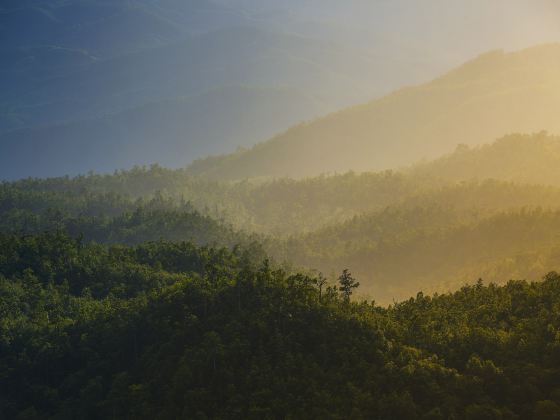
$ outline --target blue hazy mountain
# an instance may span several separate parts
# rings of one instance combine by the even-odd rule
[[[1,149],[0,161],[3,173],[14,174],[18,176],[37,176],[54,173],[63,174],[84,172],[84,168],[94,168],[98,171],[110,172],[117,168],[125,168],[141,163],[158,162],[167,166],[181,166],[192,157],[219,153],[223,150],[235,150],[239,145],[257,141],[269,135],[270,131],[279,131],[297,121],[311,109],[326,110],[312,97],[303,95],[300,91],[288,89],[263,89],[231,86],[191,97],[169,99],[151,103],[102,117],[41,127],[16,130],[4,134]],[[20,166],[25,160],[25,167]]]
[[[5,64],[0,70],[0,159],[10,163],[1,167],[0,178],[11,178],[32,175],[56,175],[94,170],[108,170],[156,161],[176,165],[185,165],[194,159],[251,145],[294,124],[374,95],[376,90],[364,88],[362,81],[380,65],[367,51],[340,46],[332,42],[266,28],[270,15],[261,22],[258,9],[252,13],[239,6],[234,8],[206,1],[160,1],[114,2],[73,0],[57,2],[6,2],[0,10],[0,56]],[[42,165],[29,164],[39,159]]]
[[[237,147],[249,147],[297,123],[387,94],[394,89],[428,80],[479,53],[494,47],[516,48],[560,37],[557,23],[560,7],[546,0],[499,2],[444,2],[440,0],[412,3],[406,1],[324,0],[279,1],[230,0],[4,0],[0,5],[0,159],[11,163],[0,168],[0,178],[46,175],[113,169],[158,161],[182,166],[209,154],[233,152]],[[50,159],[38,166],[28,164],[48,149]],[[235,120],[243,109],[246,119],[261,119],[250,124]],[[122,121],[142,121],[137,127],[122,127]],[[70,150],[84,150],[97,150],[90,157]],[[212,110],[204,98],[212,98]],[[58,149],[59,145],[71,145],[68,149]],[[148,109],[159,110],[150,115]]]

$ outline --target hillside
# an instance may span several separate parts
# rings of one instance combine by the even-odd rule
[[[469,179],[496,179],[521,183],[560,186],[560,137],[551,136],[544,132],[531,135],[510,135],[499,139],[493,143],[469,148],[465,145],[459,145],[454,152],[432,161],[414,165],[403,172],[415,178],[437,179],[453,182]]]
[[[189,159],[249,145],[305,118],[319,115],[328,109],[326,104],[296,89],[252,88],[237,86],[216,89],[199,95],[150,102],[144,105],[96,118],[16,130],[0,135],[2,156],[0,160],[3,173],[16,177],[25,175],[21,171],[22,158],[33,167],[24,173],[29,176],[38,176],[51,173],[55,164],[57,174],[78,174],[86,168],[95,168],[99,171],[112,172],[114,168],[131,167],[138,163],[159,162],[163,165],[179,167],[184,165]]]
[[[75,238],[81,238],[87,242],[119,244],[135,244],[162,239],[173,241],[189,241],[200,246],[209,245],[233,248],[234,246],[251,247],[254,254],[261,254],[260,246],[256,243],[257,237],[240,231],[224,221],[219,221],[197,210],[189,203],[183,200],[168,198],[156,193],[152,198],[135,198],[115,193],[97,193],[91,190],[82,189],[78,191],[49,191],[46,187],[40,190],[7,184],[0,186],[0,233],[38,234],[44,232],[64,232]]]
[[[4,377],[0,384],[0,411],[9,418],[41,418],[46,419],[109,418],[161,419],[185,417],[242,419],[291,418],[459,419],[505,418],[510,419],[555,419],[560,412],[558,318],[556,309],[560,303],[560,278],[552,272],[540,283],[513,281],[502,287],[479,283],[449,294],[431,297],[423,294],[387,308],[368,302],[354,303],[333,283],[321,291],[316,285],[318,278],[289,274],[228,251],[193,247],[186,243],[148,243],[134,248],[85,245],[61,235],[26,237],[0,235],[0,312],[0,368]]]
[[[0,420],[560,420],[560,0],[421,0],[0,0]]]
[[[343,267],[349,268],[362,280],[361,292],[383,303],[409,296],[419,290],[434,292],[449,291],[480,278],[497,282],[510,278],[534,278],[559,266],[557,233],[560,229],[559,157],[560,139],[541,133],[533,135],[510,135],[484,147],[461,147],[450,155],[410,167],[401,172],[353,173],[296,180],[282,179],[270,181],[220,182],[192,176],[187,170],[171,170],[156,166],[104,175],[91,174],[74,178],[28,179],[0,185],[0,232],[36,234],[46,231],[62,231],[90,242],[136,244],[150,240],[191,241],[199,245],[214,245],[232,248],[237,245],[261,255],[266,251],[275,261],[295,270],[319,270],[330,278]],[[407,276],[408,270],[414,270],[415,276]]]
[[[181,167],[196,159],[212,154],[235,151],[239,146],[249,147],[260,139],[269,137],[289,126],[369,97],[358,81],[363,80],[376,65],[366,51],[346,49],[334,44],[290,34],[278,33],[252,27],[223,29],[155,47],[135,50],[112,57],[99,59],[86,49],[78,51],[67,49],[38,47],[29,51],[39,62],[30,67],[38,74],[28,74],[21,67],[30,60],[18,50],[5,58],[12,64],[3,71],[6,88],[0,103],[0,178],[75,174],[91,170],[110,171],[138,164],[160,163],[169,166]],[[36,150],[56,150],[39,166],[31,164],[26,172],[18,169]],[[80,153],[86,146],[93,150],[87,154]],[[55,57],[69,63],[57,63]],[[40,67],[49,67],[43,73]]]
[[[284,258],[296,267],[305,267],[318,270],[332,278],[340,266],[347,267],[361,279],[362,292],[382,303],[388,303],[395,299],[404,299],[416,290],[441,293],[450,291],[481,278],[486,281],[499,282],[506,278],[532,278],[543,270],[554,270],[560,266],[560,258],[557,233],[560,228],[560,214],[558,210],[524,209],[488,213],[474,207],[469,211],[461,211],[434,205],[433,207],[391,208],[367,215],[358,216],[350,221],[301,236],[287,239],[282,248],[271,248],[270,252],[280,260]]]
[[[432,158],[452,150],[459,144],[473,145],[487,143],[508,133],[549,131],[557,134],[560,130],[557,115],[560,109],[560,84],[557,75],[560,70],[560,44],[536,47],[513,53],[493,52],[481,56],[427,84],[403,89],[381,99],[336,113],[308,124],[299,125],[272,139],[244,152],[199,161],[191,166],[191,173],[222,179],[235,179],[262,176],[284,176],[301,177],[333,172],[376,170],[399,167],[411,164],[423,158]]]
[[[460,147],[452,153],[433,161],[417,164],[400,171],[353,173],[293,180],[285,178],[265,181],[222,182],[194,176],[184,169],[174,170],[155,165],[150,167],[139,167],[106,175],[92,174],[72,178],[28,179],[12,183],[4,183],[0,191],[0,201],[12,203],[7,208],[27,208],[44,210],[50,206],[76,209],[89,195],[100,196],[116,194],[132,202],[140,198],[149,200],[163,196],[171,203],[186,201],[196,210],[217,219],[225,220],[239,229],[282,237],[310,232],[345,221],[364,213],[379,211],[389,206],[407,208],[439,205],[466,211],[476,208],[485,213],[528,207],[554,208],[560,205],[558,187],[560,160],[560,138],[541,133],[533,135],[511,135],[484,146],[471,148]]]

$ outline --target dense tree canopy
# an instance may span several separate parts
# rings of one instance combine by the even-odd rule
[[[0,240],[0,373],[0,409],[7,418],[354,418],[405,419],[556,418],[560,411],[560,322],[557,315],[560,307],[560,277],[552,272],[540,283],[513,281],[504,286],[475,284],[451,294],[417,297],[385,308],[363,301],[347,302],[345,286],[327,285],[320,299],[316,279],[303,275],[290,275],[266,262],[248,258],[252,253],[196,247],[187,243],[152,242],[135,247],[88,245],[58,233],[38,236],[3,236]],[[340,279],[352,276],[346,271]]]
[[[183,170],[169,170],[156,166],[107,175],[91,174],[76,178],[32,179],[0,184],[0,414],[9,419],[275,418],[474,419],[560,419],[560,276],[552,271],[559,267],[560,190],[553,185],[520,184],[504,177],[465,177],[469,164],[455,166],[454,162],[481,160],[483,169],[505,142],[526,144],[528,137],[513,137],[488,148],[461,150],[435,164],[433,174],[426,165],[399,172],[333,175],[297,181],[277,180],[220,183],[193,177]],[[555,140],[536,136],[536,145],[551,145]],[[518,162],[523,153],[512,153],[507,167]]]

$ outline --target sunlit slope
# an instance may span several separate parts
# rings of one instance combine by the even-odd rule
[[[455,151],[433,161],[415,165],[404,172],[416,179],[426,179],[453,182],[468,179],[486,179],[490,178],[532,184],[538,184],[560,186],[560,137],[548,135],[545,131],[531,135],[508,135],[490,144],[474,147],[458,146]]]
[[[560,189],[558,184],[560,163],[560,138],[542,134],[508,136],[489,145],[469,149],[462,146],[453,153],[437,160],[412,167],[402,172],[354,173],[297,180],[282,179],[265,182],[248,181],[235,183],[215,181],[189,175],[186,170],[170,170],[155,166],[106,175],[91,175],[74,178],[32,179],[0,184],[0,232],[38,232],[63,230],[100,242],[132,244],[162,238],[169,240],[193,240],[199,244],[215,243],[229,245],[259,241],[275,261],[309,269],[317,269],[334,278],[346,266],[362,283],[361,289],[380,302],[388,303],[394,298],[406,298],[420,289],[427,291],[449,290],[478,279],[501,281],[511,278],[536,278],[544,272],[560,269]]]
[[[472,148],[461,147],[444,157],[399,171],[349,173],[295,180],[285,178],[261,182],[254,181],[230,183],[192,176],[186,169],[175,170],[154,166],[147,168],[137,168],[108,175],[94,175],[71,178],[38,179],[6,184],[6,188],[15,190],[14,196],[29,190],[34,193],[49,191],[60,193],[89,191],[96,194],[117,194],[150,200],[161,192],[166,196],[187,200],[199,211],[218,219],[223,219],[237,227],[246,231],[286,236],[314,231],[325,226],[343,222],[359,214],[382,210],[388,206],[425,206],[435,202],[443,206],[465,209],[475,208],[487,211],[507,210],[527,206],[549,208],[560,207],[560,138],[541,133],[533,135],[510,135],[488,145]],[[3,199],[0,192],[0,208]]]
[[[250,220],[249,229],[263,232],[273,232],[280,235],[308,232],[329,224],[340,222],[360,213],[383,209],[388,206],[422,206],[432,203],[464,209],[474,208],[492,211],[531,206],[541,206],[545,208],[560,206],[558,191],[560,184],[560,137],[540,133],[532,135],[510,135],[487,145],[474,147],[460,147],[450,154],[435,160],[416,165],[401,171],[365,172],[307,178],[298,180],[280,179],[251,186],[251,182],[235,184],[231,187]]]
[[[260,176],[308,176],[327,172],[353,170],[375,170],[402,166],[423,158],[432,158],[452,150],[459,144],[480,144],[489,142],[508,133],[541,131],[560,132],[560,44],[535,47],[515,53],[493,52],[483,55],[438,79],[421,86],[406,88],[381,99],[337,113],[311,123],[295,127],[280,135],[245,152],[196,162],[191,168],[191,172],[214,177],[231,179]]]
[[[363,291],[382,302],[405,298],[414,290],[444,292],[481,278],[487,281],[499,282],[505,279],[520,279],[538,276],[538,272],[558,270],[560,266],[560,250],[559,245],[560,211],[518,210],[498,213],[492,216],[479,218],[475,209],[471,214],[436,206],[406,209],[394,208],[358,217],[346,223],[299,238],[294,238],[286,243],[286,258],[294,264],[316,269],[331,275],[341,266],[347,267],[360,279]]]

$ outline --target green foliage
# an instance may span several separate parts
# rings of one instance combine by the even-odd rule
[[[525,185],[497,180],[446,181],[421,172],[335,175],[297,181],[283,180],[224,184],[195,178],[183,170],[173,171],[154,166],[114,174],[41,180],[35,179],[0,184],[0,412],[7,418],[95,419],[100,418],[244,418],[518,419],[557,418],[560,401],[560,277],[552,272],[541,282],[505,281],[512,278],[536,278],[560,264],[557,236],[560,226],[560,192],[556,187]],[[480,277],[502,284],[464,286],[455,293],[427,295],[436,291],[453,290]],[[368,294],[380,303],[394,302],[384,308],[364,299]],[[350,266],[341,275],[324,275],[307,267],[333,273]]]
[[[87,182],[80,178],[52,180],[28,180],[15,183],[0,184],[0,232],[23,233],[32,233],[64,231],[75,237],[82,236],[87,240],[103,243],[114,243],[137,244],[147,241],[162,239],[178,241],[192,241],[202,245],[210,244],[232,246],[236,244],[253,242],[254,238],[238,232],[228,224],[219,222],[195,209],[192,204],[182,199],[176,199],[155,191],[145,197],[135,198],[109,190],[100,191],[95,187],[97,176],[92,175]],[[137,182],[151,183],[142,178]],[[83,186],[82,181],[92,185]]]
[[[341,267],[348,267],[362,280],[361,292],[383,303],[406,298],[417,291],[449,291],[482,277],[486,280],[500,282],[512,277],[535,279],[544,272],[556,269],[560,261],[555,233],[559,228],[560,189],[554,186],[519,184],[506,179],[530,180],[544,184],[556,178],[552,161],[538,169],[540,157],[554,159],[560,142],[554,137],[539,134],[531,136],[512,135],[480,149],[459,148],[453,155],[402,172],[352,173],[299,180],[286,179],[221,183],[193,177],[185,170],[169,170],[156,165],[103,175],[91,174],[75,178],[29,179],[0,185],[0,232],[33,233],[64,231],[87,242],[137,244],[151,240],[190,241],[203,245],[250,247],[258,241],[270,256],[300,269],[316,269],[328,274],[332,282]],[[515,178],[519,167],[526,167],[529,178]]]
[[[552,272],[541,283],[511,282],[503,287],[479,284],[462,288],[456,293],[430,297],[422,295],[387,308],[364,302],[351,302],[328,289],[320,298],[317,279],[300,274],[292,276],[268,263],[253,260],[248,252],[196,247],[187,243],[154,242],[132,247],[85,244],[58,233],[36,236],[5,236],[0,239],[0,373],[0,411],[8,418],[330,418],[427,419],[450,418],[554,418],[557,414],[560,377],[559,339],[560,277]]]
[[[488,281],[501,282],[508,278],[522,278],[537,279],[542,272],[554,269],[560,264],[557,233],[560,229],[560,214],[558,210],[524,209],[497,212],[474,209],[447,208],[434,203],[424,207],[396,207],[358,216],[347,222],[322,229],[309,234],[291,238],[268,250],[280,260],[287,259],[297,266],[311,267],[327,273],[335,272],[342,266],[348,266],[361,279],[362,290],[374,297],[379,302],[389,303],[393,298],[403,299],[419,290],[431,292],[450,291],[481,277]]]
[[[344,269],[342,273],[338,279],[339,285],[340,283],[339,289],[342,295],[343,300],[348,303],[349,302],[354,289],[359,287],[360,283],[355,280],[352,276],[348,269]]]

